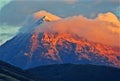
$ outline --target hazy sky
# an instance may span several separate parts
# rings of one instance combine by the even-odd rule
[[[57,15],[61,17],[67,17],[76,15],[80,15],[81,14],[89,18],[93,18],[97,16],[97,14],[102,13],[111,12],[115,14],[119,17],[120,17],[120,13],[117,11],[120,11],[120,0],[13,0],[10,2],[10,0],[2,0],[5,2],[2,4],[5,4],[9,2],[9,4],[5,5],[1,10],[0,15],[0,23],[5,23],[11,25],[21,25],[23,21],[27,18],[27,16],[41,10],[45,10],[52,13]]]

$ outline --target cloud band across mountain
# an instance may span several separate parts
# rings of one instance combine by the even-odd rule
[[[87,38],[87,39],[95,42],[99,42],[105,44],[115,46],[120,46],[119,41],[120,43],[120,21],[118,19],[113,13],[109,12],[105,14],[99,14],[97,18],[93,19],[89,19],[81,15],[70,17],[58,20],[51,22],[44,23],[38,27],[39,28],[35,31],[42,32],[46,32],[44,31],[52,32],[56,32],[63,33],[68,32],[77,34],[82,37]],[[47,14],[50,12],[46,12]],[[48,17],[50,16],[49,14]],[[53,18],[53,15],[52,16]]]

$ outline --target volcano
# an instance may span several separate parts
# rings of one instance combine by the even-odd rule
[[[102,65],[111,66],[120,68],[120,54],[119,47],[112,46],[106,45],[88,40],[83,37],[81,37],[76,34],[69,32],[64,33],[60,33],[55,31],[40,31],[39,28],[40,28],[42,24],[51,23],[56,21],[60,21],[58,20],[62,19],[58,17],[50,14],[46,12],[43,11],[35,14],[34,15],[34,19],[27,25],[25,25],[15,37],[8,41],[0,47],[0,60],[2,60],[11,64],[19,67],[25,69],[31,68],[42,65],[59,64],[69,63],[80,64],[85,64]]]

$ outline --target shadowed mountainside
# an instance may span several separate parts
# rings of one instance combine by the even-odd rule
[[[89,65],[67,64],[58,64],[45,66],[41,66],[25,70],[23,70],[7,63],[0,61],[0,81],[120,81],[120,76],[119,78],[120,73],[120,69],[111,67],[103,66],[90,65],[88,64]]]
[[[26,72],[19,68],[9,64],[2,61],[0,61],[0,81],[32,81],[34,80],[30,79],[29,73],[28,75]]]
[[[42,80],[47,81],[49,80],[50,81],[120,81],[120,69],[109,67],[103,66],[89,65],[85,65],[69,64],[56,64],[54,65],[44,66],[38,67],[31,69],[30,69],[26,71],[32,75],[30,76],[34,76],[36,81],[40,80],[38,79]]]

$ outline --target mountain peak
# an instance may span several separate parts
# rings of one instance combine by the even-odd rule
[[[45,21],[53,21],[61,19],[61,18],[46,11],[43,10],[35,13],[34,14],[34,18],[37,19],[43,18]]]
[[[43,16],[42,20],[44,21],[48,21],[48,22],[52,20],[53,19],[51,19],[47,16]]]

